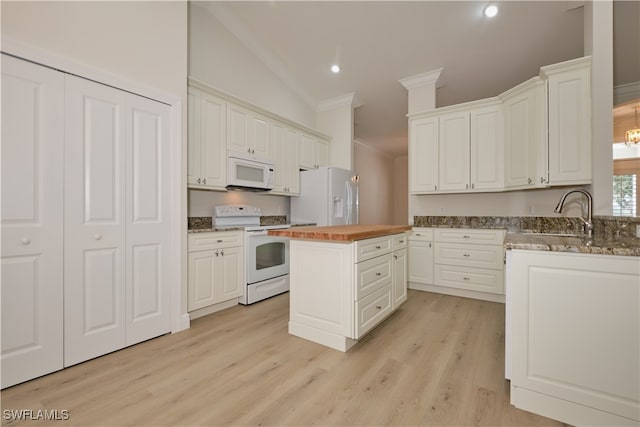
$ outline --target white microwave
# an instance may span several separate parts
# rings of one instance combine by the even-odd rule
[[[247,159],[242,157],[242,155],[234,153],[228,155],[227,172],[227,189],[250,191],[270,191],[273,187],[275,165],[268,160],[254,159]]]

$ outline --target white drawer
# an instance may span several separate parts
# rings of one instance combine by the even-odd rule
[[[454,265],[502,270],[504,265],[504,251],[503,246],[493,245],[483,245],[448,243],[435,242],[435,263],[442,264],[450,264]]]
[[[504,294],[504,272],[501,270],[495,270],[467,267],[455,266],[435,264],[435,285],[496,294]]]
[[[356,300],[360,299],[374,291],[392,282],[392,258],[391,254],[387,254],[356,264]]]
[[[213,232],[193,233],[188,235],[188,252],[193,252],[206,250],[210,250],[228,247],[239,246],[243,246],[243,238],[244,234],[243,231],[223,231],[219,232]]]
[[[505,230],[468,229],[458,229],[444,228],[442,229],[436,229],[434,235],[434,240],[438,242],[443,242],[473,244],[489,244],[502,245],[504,240]]]
[[[392,297],[391,284],[378,290],[359,301],[356,301],[355,308],[356,316],[356,327],[354,339],[359,339],[387,316],[392,310]]]
[[[399,233],[401,234],[396,234],[391,236],[392,240],[392,247],[393,251],[406,248],[407,246],[408,233]]]
[[[356,263],[366,260],[391,252],[392,248],[392,241],[391,236],[384,236],[380,237],[355,241],[355,248],[356,254],[355,253]]]
[[[413,227],[413,228],[409,235],[408,239],[410,240],[429,241],[433,241],[434,233],[432,228]]]

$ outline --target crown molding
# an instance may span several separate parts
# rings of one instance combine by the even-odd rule
[[[317,102],[307,89],[289,72],[282,62],[261,45],[248,29],[238,21],[222,2],[210,1],[211,2],[198,3],[210,14],[215,18],[246,47],[252,53],[261,61],[298,96],[313,110],[316,108]]]
[[[408,90],[417,87],[431,84],[435,84],[436,89],[437,88],[444,86],[443,67],[434,70],[405,78],[398,81]]]
[[[355,92],[350,92],[352,93],[347,94],[320,102],[317,107],[317,112],[321,112],[330,110],[345,106],[348,106],[354,109],[359,107],[363,105],[355,96]]]

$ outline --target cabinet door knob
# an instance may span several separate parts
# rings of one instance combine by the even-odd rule
[[[206,179],[207,178],[203,179],[203,184],[206,184]]]
[[[197,183],[200,184],[201,183],[201,179],[199,178],[198,177]]]
[[[398,256],[396,255],[392,256],[395,258],[393,259],[398,259]]]
[[[219,256],[219,251],[217,250],[216,249],[215,254],[216,257]]]
[[[95,235],[93,236],[95,240],[100,240],[102,239],[102,235],[98,233],[95,233],[97,234],[93,234]]]
[[[224,252],[223,248],[220,252],[220,255],[223,256],[224,256]]]
[[[29,238],[25,237],[21,239],[21,243],[24,245],[28,245],[32,242],[31,241]]]
[[[428,246],[430,249],[432,246],[432,245],[430,242]]]
[[[531,178],[528,178],[528,184],[532,184],[532,182],[533,182]]]
[[[471,188],[474,189],[475,188],[475,184],[471,184]]]
[[[381,276],[381,273],[380,272],[376,272],[376,276]]]

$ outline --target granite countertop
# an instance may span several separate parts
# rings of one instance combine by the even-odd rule
[[[306,239],[336,242],[349,242],[388,235],[400,233],[411,229],[411,226],[385,225],[364,225],[354,224],[352,225],[322,226],[316,227],[298,227],[287,229],[273,230],[269,230],[269,235],[293,238],[294,239]]]
[[[229,226],[227,227],[223,227],[201,228],[196,228],[188,229],[187,232],[188,234],[197,233],[213,232],[232,231],[243,231],[244,227],[233,226]]]
[[[549,251],[628,256],[640,256],[640,237],[636,237],[636,227],[640,227],[640,217],[621,217],[593,216],[594,230],[594,238],[588,239],[582,236],[582,223],[579,218],[565,217],[518,217],[482,216],[473,217],[457,216],[414,216],[414,226],[418,227],[441,228],[439,227],[455,228],[502,229],[507,230],[504,242],[505,249],[513,249]],[[566,234],[567,236],[550,235],[552,234]]]
[[[504,244],[505,249],[516,249],[546,251],[565,252],[594,254],[611,255],[634,256],[640,256],[640,239],[627,237],[623,237],[615,239],[598,238],[596,235],[592,240],[581,236],[555,236],[536,233],[508,232],[505,237]]]

